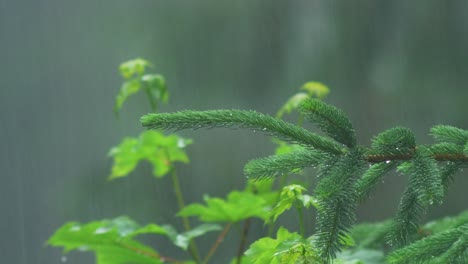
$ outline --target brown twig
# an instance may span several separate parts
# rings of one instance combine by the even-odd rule
[[[244,221],[244,223],[241,238],[237,255],[237,260],[236,262],[237,264],[241,264],[242,257],[244,252],[248,234],[252,218],[249,218]]]
[[[372,163],[377,163],[386,161],[405,160],[410,160],[414,157],[414,153],[406,153],[404,154],[397,154],[387,155],[383,154],[381,155],[377,154],[367,155],[365,159],[369,162]],[[468,162],[468,156],[463,153],[455,153],[451,154],[443,153],[436,153],[432,155],[435,160],[440,161],[457,161]]]
[[[215,252],[216,250],[219,246],[224,240],[225,237],[232,226],[232,223],[228,223],[218,237],[215,242],[210,249],[203,262],[205,264],[207,264],[210,259]]]

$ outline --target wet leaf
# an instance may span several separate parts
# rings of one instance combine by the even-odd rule
[[[265,220],[269,217],[269,212],[268,201],[263,197],[247,192],[232,191],[228,195],[227,199],[225,200],[218,198],[205,197],[205,201],[206,205],[198,204],[191,204],[182,209],[178,214],[180,216],[195,216],[199,217],[201,221],[210,222],[232,222],[234,223],[252,217],[256,217]]]
[[[67,223],[57,230],[47,242],[50,246],[63,247],[66,253],[72,250],[88,251],[92,251],[96,254],[97,264],[123,264],[130,263],[157,264],[161,263],[159,254],[153,249],[135,240],[134,237],[141,234],[160,234],[165,235],[165,229],[157,225],[153,224],[141,227],[137,223],[126,217],[121,217],[111,220],[96,221],[85,224],[74,222]]]
[[[315,97],[319,99],[323,99],[328,95],[330,91],[328,87],[325,85],[319,82],[306,82],[301,88],[301,90],[307,91],[310,96]]]
[[[135,76],[140,76],[144,74],[146,68],[152,66],[151,63],[145,60],[140,58],[136,58],[122,63],[119,68],[119,70],[121,74],[125,79],[129,79]]]
[[[170,170],[173,162],[182,162],[186,163],[190,161],[184,150],[185,146],[191,143],[191,140],[180,137],[173,134],[168,136],[166,136],[160,132],[152,130],[142,132],[139,138],[126,138],[117,146],[110,150],[109,155],[113,157],[114,161],[109,179],[113,179],[127,176],[131,172],[135,169],[139,162],[143,161],[147,161],[151,163],[153,167],[153,175],[156,177],[164,177]]]

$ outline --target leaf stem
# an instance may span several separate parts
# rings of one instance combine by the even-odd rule
[[[244,252],[247,240],[247,238],[251,222],[252,218],[249,218],[244,221],[244,223],[242,233],[237,256],[237,260],[236,262],[237,264],[241,264],[242,257]]]
[[[223,230],[218,237],[215,242],[210,249],[210,250],[206,256],[203,261],[203,264],[207,264],[219,246],[224,240],[225,237],[232,226],[232,223],[227,223]]]
[[[179,209],[180,210],[185,207],[185,204],[182,191],[181,190],[179,178],[173,165],[171,163],[171,170],[170,168],[171,174],[171,176],[173,184],[173,188],[177,201]],[[196,263],[200,263],[200,259],[197,247],[193,239],[190,241],[189,248],[189,252],[193,259]],[[182,219],[184,228],[186,232],[190,231],[192,229],[190,225],[190,223],[187,217],[183,216]]]

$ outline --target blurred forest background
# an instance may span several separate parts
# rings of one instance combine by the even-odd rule
[[[43,246],[53,231],[66,221],[84,221],[128,215],[140,222],[175,223],[176,202],[170,187],[170,179],[156,180],[150,176],[150,165],[144,164],[128,178],[107,182],[111,164],[106,152],[125,136],[137,136],[142,130],[138,118],[151,110],[142,94],[127,101],[118,120],[112,112],[113,102],[122,81],[117,69],[120,62],[140,56],[155,63],[154,71],[166,76],[171,94],[170,103],[160,111],[189,109],[202,110],[224,108],[252,109],[272,115],[304,83],[311,80],[323,82],[332,89],[327,101],[343,109],[353,121],[361,144],[368,145],[370,137],[385,129],[399,125],[413,129],[420,144],[431,142],[427,132],[432,125],[444,123],[467,129],[468,67],[468,1],[226,1],[206,0],[190,1],[124,0],[102,1],[72,1],[54,0],[14,1],[0,0],[0,7],[0,163],[3,172],[0,187],[0,248],[2,263],[61,263],[61,250]],[[241,169],[249,159],[269,155],[275,149],[269,138],[246,131],[220,130],[179,132],[195,140],[188,150],[192,163],[178,167],[187,201],[201,202],[203,193],[223,197],[230,189],[241,189],[246,182]],[[377,221],[393,216],[407,179],[393,172],[378,189],[371,200],[359,208],[359,221]],[[445,203],[431,210],[426,219],[453,214],[467,208],[466,190],[468,175],[460,173]],[[226,263],[235,253],[237,236],[233,232],[215,255],[215,263]],[[93,263],[92,254],[68,254],[67,263]],[[168,255],[178,252],[164,240],[155,240],[156,247]],[[263,226],[258,222],[249,238],[251,243]],[[313,213],[309,213],[308,233],[313,231]],[[205,252],[214,237],[201,240]],[[291,228],[295,221],[286,217],[282,221]],[[313,179],[313,171],[309,173],[297,179]]]

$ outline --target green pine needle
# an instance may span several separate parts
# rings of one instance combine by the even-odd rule
[[[419,223],[422,217],[426,211],[426,207],[418,200],[415,190],[407,189],[404,193],[399,206],[397,214],[391,226],[388,236],[388,240],[391,246],[401,247],[406,245],[412,241],[419,227]]]
[[[441,180],[444,191],[444,194],[448,194],[448,190],[451,183],[453,183],[455,174],[459,171],[461,170],[463,163],[461,162],[447,162],[440,170],[441,176]]]
[[[358,200],[362,202],[367,199],[372,191],[375,187],[380,181],[382,177],[397,166],[400,163],[396,161],[383,162],[371,165],[367,171],[363,175],[356,183],[356,189],[358,193]]]
[[[340,145],[328,138],[312,133],[305,129],[284,121],[254,111],[232,110],[212,110],[210,111],[183,111],[172,113],[159,113],[149,114],[142,117],[141,121],[144,127],[152,129],[192,129],[222,127],[239,127],[267,133],[287,141],[319,149],[330,153],[339,154],[343,153]]]
[[[252,160],[247,163],[244,169],[244,174],[249,178],[259,178],[257,179],[265,178],[276,177],[300,170],[306,167],[317,166],[327,155],[316,150],[308,149],[304,149],[285,154],[271,156],[259,159]]]
[[[396,127],[385,131],[379,134],[372,139],[372,144],[370,154],[373,154],[400,157],[398,158],[404,159],[412,154],[416,146],[414,134],[409,129],[402,127]]]
[[[356,181],[366,164],[362,159],[362,152],[358,149],[346,155],[334,158],[336,160],[333,167],[326,170],[327,175],[323,175],[315,190],[316,197],[318,201],[317,212],[317,230],[315,243],[319,251],[322,258],[327,262],[331,261],[346,243],[347,233],[356,220],[355,211],[357,204],[357,199],[354,185]]]
[[[418,148],[415,153],[412,160],[404,163],[398,167],[399,171],[410,176],[409,183],[408,182],[409,189],[414,190],[419,200],[424,204],[426,203],[431,205],[435,203],[440,203],[443,197],[443,189],[440,171],[435,160],[430,156],[430,152],[422,148]]]
[[[356,138],[355,131],[350,120],[343,111],[331,105],[329,105],[318,99],[310,98],[302,103],[301,107],[301,111],[307,119],[314,123],[316,123],[321,130],[331,137],[340,142],[346,145],[351,148],[356,145]]]
[[[418,241],[404,248],[394,251],[387,257],[388,263],[396,264],[417,263],[466,263],[467,252],[468,248],[468,224],[437,234],[428,237]]]
[[[408,186],[401,200],[398,212],[389,234],[390,241],[398,247],[406,245],[412,241],[419,227],[419,222],[422,216],[430,205],[441,203],[444,193],[440,172],[435,160],[430,157],[430,152],[423,148],[418,148],[412,160],[404,163],[398,167],[399,171],[409,175],[409,179]]]
[[[445,125],[437,125],[439,126],[434,126],[430,131],[432,136],[434,136],[435,140],[439,142],[449,142],[460,145],[464,145],[468,140],[468,131],[451,126]]]

